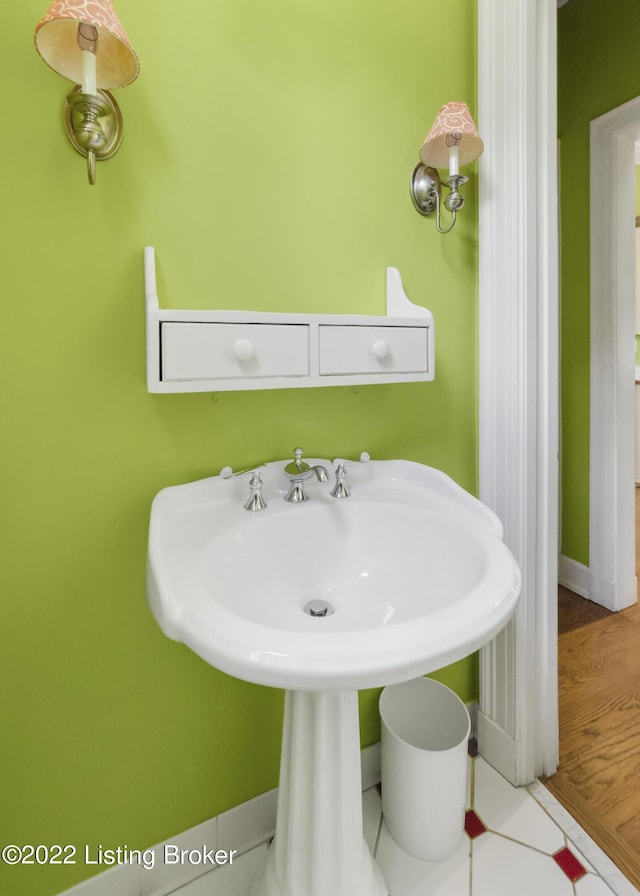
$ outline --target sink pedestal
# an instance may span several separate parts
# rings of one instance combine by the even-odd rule
[[[336,691],[286,691],[276,831],[264,869],[253,884],[250,896],[387,896],[388,892],[381,874],[366,845],[363,834],[361,781],[357,690]]]

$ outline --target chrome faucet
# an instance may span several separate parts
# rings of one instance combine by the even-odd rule
[[[288,492],[285,497],[285,500],[292,503],[298,503],[310,500],[304,489],[304,482],[315,475],[319,482],[329,482],[329,475],[325,467],[321,465],[317,465],[311,466],[302,460],[303,450],[297,447],[294,451],[295,458],[285,466],[284,471],[291,484]]]

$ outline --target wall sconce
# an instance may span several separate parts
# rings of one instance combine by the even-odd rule
[[[463,207],[464,199],[459,192],[459,187],[469,179],[459,174],[460,166],[471,163],[481,155],[484,147],[467,105],[461,102],[450,102],[441,107],[437,117],[420,150],[420,159],[411,176],[410,191],[414,206],[421,215],[428,216],[436,212],[436,228],[441,233],[448,233],[455,224],[457,211]],[[449,168],[449,176],[444,182],[450,191],[444,200],[444,206],[453,214],[448,228],[441,227],[441,181],[436,168]]]
[[[66,98],[64,109],[64,123],[67,134],[74,148],[87,158],[89,184],[95,184],[95,161],[109,159],[119,148],[122,138],[122,117],[119,107],[108,88],[116,88],[132,83],[140,73],[138,58],[109,0],[95,0],[80,2],[76,0],[54,0],[35,30],[35,46],[42,58],[54,71],[77,85]]]

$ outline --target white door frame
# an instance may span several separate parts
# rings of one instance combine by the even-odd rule
[[[478,0],[478,125],[486,146],[479,166],[479,431],[480,498],[497,512],[505,527],[505,539],[520,563],[523,579],[522,595],[514,619],[496,639],[481,651],[479,731],[480,752],[516,786],[555,771],[558,762],[557,619],[558,443],[558,272],[556,82],[556,0]]]
[[[635,143],[640,137],[640,101],[638,97],[593,120],[590,127],[590,218],[591,298],[590,413],[589,598],[612,610],[619,610],[636,602],[634,461],[635,427],[635,343]]]

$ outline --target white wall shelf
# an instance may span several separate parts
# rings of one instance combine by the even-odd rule
[[[247,390],[429,381],[434,379],[434,319],[428,310],[411,302],[404,292],[399,270],[387,267],[387,316],[300,314],[213,310],[199,311],[168,310],[159,308],[156,284],[154,247],[146,247],[144,258],[146,318],[147,386],[151,393]]]

